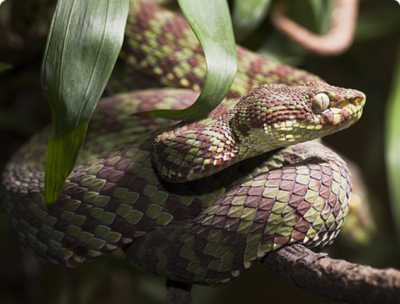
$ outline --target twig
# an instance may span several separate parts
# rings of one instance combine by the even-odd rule
[[[313,33],[289,19],[284,15],[285,7],[283,3],[279,2],[271,8],[271,21],[275,26],[279,30],[291,39],[299,44],[309,51],[322,56],[326,56],[337,55],[343,52],[349,48],[353,40],[355,25],[357,17],[358,0],[336,0],[336,4],[332,16],[332,24],[330,32],[324,36],[320,36]]]
[[[167,304],[190,304],[191,302],[191,298],[190,293],[191,285],[181,282],[177,282],[168,280],[167,283]]]
[[[263,263],[270,269],[278,273],[289,282],[320,296],[338,300],[350,303],[400,303],[400,271],[392,268],[382,269],[376,269],[371,267],[330,258],[326,253],[315,253],[301,245],[294,244],[272,252],[266,257]]]

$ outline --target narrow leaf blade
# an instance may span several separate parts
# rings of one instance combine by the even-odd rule
[[[45,192],[47,203],[50,209],[58,197],[65,180],[72,170],[83,142],[90,117],[105,87],[121,48],[128,11],[129,0],[89,0],[85,1],[73,0],[59,0],[54,15],[48,39],[42,69],[42,81],[49,100],[52,117],[52,124],[47,157],[45,177]]]
[[[400,86],[398,85],[400,81],[400,50],[397,57],[397,62],[391,90],[387,106],[386,107],[386,133],[385,131],[386,138],[385,142],[387,178],[388,179],[390,200],[391,203],[393,219],[396,230],[397,237],[400,244],[400,164],[400,138],[399,134],[400,126],[400,122],[399,118],[400,112]]]
[[[269,8],[272,1],[270,0],[235,0],[233,4],[232,20],[234,28],[235,36],[237,40],[243,39],[261,23],[266,17]]]
[[[162,117],[177,120],[192,120],[204,117],[222,101],[228,92],[234,79],[237,68],[237,54],[236,49],[228,6],[226,0],[201,0],[196,1],[188,0],[179,0],[178,2],[190,25],[197,37],[202,47],[205,54],[207,65],[207,74],[204,87],[199,97],[193,105],[183,110],[158,110],[141,113],[141,115],[157,117]]]

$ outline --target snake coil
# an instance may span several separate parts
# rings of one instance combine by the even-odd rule
[[[210,285],[222,284],[235,278],[269,252],[287,244],[300,243],[310,247],[323,247],[331,243],[338,233],[348,211],[351,188],[350,174],[344,161],[335,153],[315,139],[349,127],[360,118],[365,101],[364,94],[355,90],[330,86],[314,75],[280,64],[238,47],[239,69],[229,97],[205,119],[194,122],[182,122],[172,127],[167,120],[129,116],[136,111],[145,111],[156,108],[184,108],[195,100],[205,78],[204,54],[184,19],[149,2],[133,0],[126,34],[127,40],[124,52],[127,63],[163,84],[180,88],[140,90],[103,99],[93,115],[80,157],[53,209],[48,212],[43,194],[45,157],[48,129],[36,135],[12,157],[3,174],[0,192],[4,209],[26,248],[43,260],[75,267],[121,248],[125,250],[130,262],[138,268],[165,276],[173,280]]]

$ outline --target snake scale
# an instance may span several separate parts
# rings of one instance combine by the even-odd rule
[[[321,248],[331,243],[338,233],[348,212],[351,189],[350,174],[344,161],[334,152],[315,139],[349,127],[360,118],[365,101],[365,95],[359,91],[330,86],[314,75],[279,63],[238,47],[239,69],[228,98],[204,119],[194,122],[181,122],[175,125],[165,119],[132,117],[131,113],[159,108],[183,108],[194,102],[205,80],[205,60],[201,48],[184,18],[148,1],[131,1],[125,43],[122,55],[128,68],[133,68],[165,86],[174,88],[140,90],[103,99],[93,115],[79,160],[66,182],[59,198],[52,210],[47,210],[43,190],[48,129],[36,135],[12,157],[2,176],[1,193],[2,205],[24,246],[42,260],[75,267],[123,247],[130,262],[139,269],[159,274],[174,280],[214,286],[231,281],[271,251],[287,244],[295,243]]]

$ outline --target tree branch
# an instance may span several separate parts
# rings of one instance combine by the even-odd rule
[[[376,269],[371,267],[330,258],[326,253],[315,253],[301,245],[295,244],[296,245],[286,246],[269,254],[262,263],[267,267],[278,273],[289,282],[320,296],[350,303],[397,303],[400,299],[400,271],[392,268],[380,269]]]
[[[190,304],[191,302],[191,298],[190,293],[191,285],[183,282],[177,282],[169,280],[167,280],[167,304]]]

